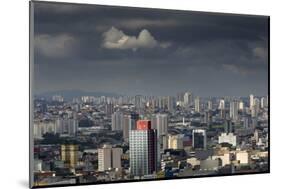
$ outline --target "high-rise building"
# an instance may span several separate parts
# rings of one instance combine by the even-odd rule
[[[67,134],[71,136],[75,136],[78,130],[78,120],[74,117],[69,118],[63,117],[58,117],[55,121],[55,129],[54,133],[63,134]]]
[[[174,97],[170,96],[168,96],[167,101],[167,108],[169,112],[172,112],[174,109],[175,105],[175,101]]]
[[[224,124],[224,132],[228,134],[229,133],[233,133],[234,132],[234,128],[233,124],[231,120],[227,119]]]
[[[257,117],[259,113],[260,109],[260,102],[258,98],[254,98],[254,104],[252,105],[251,112],[251,116],[253,117]]]
[[[181,93],[178,93],[176,97],[176,101],[179,101],[184,102],[184,97],[185,93],[183,92],[179,92]]]
[[[254,105],[252,106],[254,106],[259,109],[260,109],[260,102],[259,98],[254,98]]]
[[[66,167],[71,168],[75,168],[76,164],[77,166],[78,158],[78,145],[70,144],[65,144],[61,145],[61,160],[64,161]]]
[[[168,115],[166,114],[159,114],[161,113],[154,115],[151,118],[151,128],[157,130],[157,140],[158,140],[157,144],[158,154],[162,151],[166,149],[167,149],[168,145],[168,135],[167,137],[168,131]],[[160,156],[159,157],[160,159]]]
[[[244,116],[243,119],[243,127],[246,129],[250,127],[250,118],[248,116]]]
[[[189,107],[191,104],[192,106],[193,96],[191,92],[186,92],[184,95],[184,105],[187,107]]]
[[[123,137],[124,141],[128,142],[129,138],[129,134],[130,130],[135,130],[136,128],[136,123],[139,118],[139,115],[135,113],[130,113],[132,114],[127,114],[123,116]]]
[[[138,120],[137,122],[137,126],[136,130],[132,130],[131,129],[129,138],[130,160],[130,169],[131,175],[136,176],[142,176],[152,174],[157,171],[157,130],[151,129],[151,121],[147,120]]]
[[[249,96],[249,108],[251,109],[253,107],[254,103],[254,95],[252,94],[250,95]]]
[[[254,101],[254,108],[256,108],[259,113],[261,103],[260,102],[259,98],[255,98]]]
[[[63,134],[65,129],[64,130],[65,126],[65,120],[63,118],[59,117],[55,120],[55,133]]]
[[[169,135],[168,138],[168,149],[183,149],[183,135]]]
[[[198,97],[196,97],[194,101],[195,105],[195,112],[198,112],[199,114],[200,110],[200,98]]]
[[[213,108],[213,104],[211,100],[208,100],[207,106],[208,110],[212,110]]]
[[[192,133],[192,147],[195,149],[206,149],[207,141],[206,130],[202,129],[194,129]]]
[[[222,120],[226,119],[226,110],[224,109],[220,109],[219,111],[219,115],[220,119],[224,119]]]
[[[212,122],[212,113],[209,109],[208,111],[205,111],[204,114],[204,123],[206,123],[208,127],[211,126]]]
[[[75,118],[60,118],[59,116],[59,118],[47,120],[35,120],[34,123],[34,131],[33,129],[34,138],[38,138],[38,139],[42,138],[44,134],[48,133],[59,134],[66,134],[71,136],[75,136],[77,132],[78,128],[78,120]]]
[[[256,108],[254,108],[254,105],[251,110],[251,116],[252,118],[256,118],[257,117],[258,113]]]
[[[158,97],[158,108],[163,109],[167,108],[166,103],[166,98],[164,97]]]
[[[167,148],[167,142],[168,128],[168,115],[166,114],[156,114],[156,115],[152,117],[151,122],[151,126],[153,129],[157,129],[157,136],[159,148],[159,150],[162,150]]]
[[[239,105],[237,101],[235,100],[231,102],[230,103],[230,118],[234,121],[236,121],[234,122],[238,121],[238,113]]]
[[[225,109],[225,100],[224,99],[220,99],[218,109],[223,110]]]
[[[129,138],[130,124],[131,120],[130,115],[124,115],[123,118],[123,140],[127,142]]]
[[[39,112],[44,113],[46,113],[48,110],[47,102],[44,100],[41,101],[41,102],[37,104],[37,109],[38,107]]]
[[[258,118],[257,117],[253,117],[251,120],[251,124],[252,128],[256,128],[258,125]]]
[[[124,118],[123,118],[124,116],[122,112],[118,111],[117,111],[113,113],[112,116],[112,131],[121,130],[123,129],[123,122]]]
[[[135,103],[134,101],[135,107],[137,112],[140,112],[143,107],[144,109],[144,105],[142,100],[143,100],[142,96],[140,95],[136,95],[135,98]]]
[[[38,139],[42,139],[43,135],[46,133],[56,133],[56,126],[54,121],[50,120],[34,120],[33,130],[33,134],[34,138]]]
[[[139,114],[136,113],[132,113],[130,114],[131,124],[129,128],[131,130],[135,130],[137,127],[137,120],[139,120]]]
[[[107,103],[105,106],[105,112],[108,117],[109,117],[113,114],[114,110],[114,106],[113,103]]]
[[[98,169],[99,171],[103,171],[111,169],[121,169],[121,162],[122,148],[112,148],[112,146],[110,145],[104,145],[102,148],[98,149]]]
[[[153,97],[150,101],[150,102],[152,109],[156,109],[157,107],[157,100],[154,98]]]
[[[239,110],[242,111],[244,110],[244,104],[242,100],[239,102]]]
[[[71,118],[67,119],[67,133],[71,136],[75,136],[78,130],[78,120],[74,118]]]
[[[260,139],[261,133],[260,134],[258,130],[255,130],[254,133],[253,139],[254,139],[257,144],[259,140]]]
[[[268,106],[267,97],[263,97],[261,98],[261,102],[260,105],[261,103],[261,108],[267,108]]]

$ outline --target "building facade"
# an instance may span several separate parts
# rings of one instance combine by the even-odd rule
[[[201,129],[194,129],[192,133],[192,147],[195,149],[206,149],[207,140],[206,131],[207,130]]]
[[[153,129],[151,129],[151,121],[147,120],[138,120],[137,122],[137,126],[136,130],[132,130],[131,129],[129,138],[130,160],[130,171],[132,176],[141,176],[153,174],[157,169],[157,130]]]
[[[122,150],[122,148],[112,148],[112,146],[110,145],[104,145],[102,148],[98,149],[98,169],[99,171],[103,171],[111,169],[121,169],[121,157],[123,153]]]
[[[65,167],[71,168],[75,168],[76,164],[77,166],[78,158],[78,145],[70,144],[64,144],[66,145],[61,145],[61,160],[64,161],[65,165]]]

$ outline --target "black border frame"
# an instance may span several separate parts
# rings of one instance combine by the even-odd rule
[[[74,3],[64,2],[48,1],[34,0],[30,0],[29,3],[29,115],[29,176],[29,188],[50,188],[59,187],[80,186],[97,185],[104,184],[127,183],[143,182],[152,181],[175,180],[185,179],[200,178],[224,177],[227,176],[253,175],[262,174],[269,174],[271,169],[270,164],[270,126],[271,128],[270,121],[270,16],[268,15],[241,14],[237,13],[210,12],[204,11],[181,10],[173,9],[156,8],[138,7],[122,6],[112,5],[107,5],[84,3]],[[31,86],[33,85],[32,80],[33,70],[32,70],[34,63],[32,58],[34,55],[34,48],[33,39],[34,35],[33,31],[34,17],[32,7],[33,2],[39,3],[56,4],[63,4],[83,6],[91,6],[104,7],[121,8],[138,9],[155,10],[167,12],[172,12],[185,13],[189,12],[206,14],[219,15],[245,16],[254,17],[266,17],[268,21],[268,65],[267,63],[268,69],[268,170],[261,172],[239,173],[230,174],[208,175],[177,177],[165,178],[145,179],[125,180],[119,181],[95,182],[73,184],[61,184],[41,186],[34,186],[33,179],[33,159],[31,157],[32,152],[31,145],[33,145],[33,139],[31,131],[33,131],[31,126],[32,116],[33,95]]]

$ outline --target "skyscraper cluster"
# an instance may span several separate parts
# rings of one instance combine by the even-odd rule
[[[34,122],[33,132],[35,141],[34,152],[35,156],[34,171],[38,185],[44,183],[57,183],[61,181],[67,183],[105,181],[181,177],[200,175],[229,174],[238,173],[245,171],[256,172],[267,170],[268,150],[268,97],[251,95],[247,97],[204,97],[194,96],[192,92],[182,92],[174,96],[147,96],[143,95],[110,97],[106,96],[95,97],[91,96],[85,96],[68,101],[60,101],[56,98],[51,98],[51,101],[41,99],[35,101]]]

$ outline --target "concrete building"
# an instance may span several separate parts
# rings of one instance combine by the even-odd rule
[[[175,98],[171,96],[168,96],[167,99],[167,108],[169,112],[170,112],[174,111],[175,103]]]
[[[213,104],[211,100],[208,100],[207,107],[208,110],[212,110],[213,108]]]
[[[192,147],[195,149],[206,149],[207,141],[206,130],[202,129],[194,129],[192,133]]]
[[[268,106],[268,96],[266,97],[262,97],[261,100],[261,108],[267,108]]]
[[[258,98],[254,98],[254,103],[251,109],[251,116],[255,118],[256,117],[257,117],[260,111],[260,100]]]
[[[109,117],[113,114],[114,110],[114,106],[113,103],[107,103],[105,106],[105,112],[107,116],[108,117]]]
[[[206,123],[209,128],[212,124],[212,112],[209,110],[208,110],[204,112],[204,123]]]
[[[75,168],[76,164],[77,166],[78,158],[78,145],[70,144],[64,144],[62,145],[61,146],[61,160],[64,161],[65,165],[65,167],[71,168]]]
[[[201,109],[200,104],[200,98],[198,97],[196,97],[194,101],[195,105],[195,112],[196,112],[200,113]]]
[[[128,142],[129,138],[129,134],[131,122],[131,116],[129,115],[124,115],[123,118],[123,129],[122,127],[123,131],[123,140],[127,142]]]
[[[119,111],[115,112],[112,114],[112,131],[116,131],[119,130],[119,131],[123,129],[123,125],[124,117],[123,113]]]
[[[141,113],[143,108],[144,108],[143,98],[144,97],[140,95],[136,95],[134,101],[135,107],[137,112],[140,113]]]
[[[254,103],[254,95],[252,94],[250,95],[249,96],[249,108],[251,109],[253,107]]]
[[[151,129],[151,121],[147,120],[138,120],[137,123],[137,128],[136,130],[132,130],[131,129],[129,138],[130,160],[130,169],[131,175],[136,176],[143,177],[141,176],[152,174],[157,171],[157,131],[153,129]]]
[[[241,164],[244,165],[248,164],[249,162],[249,157],[250,159],[249,154],[247,151],[239,151],[237,152],[236,153],[236,159],[237,163],[241,165]]]
[[[236,136],[232,133],[221,133],[221,135],[219,137],[219,144],[223,143],[227,143],[230,144],[235,147],[237,144],[237,136]]]
[[[186,108],[187,106],[187,108],[192,105],[193,101],[193,96],[191,92],[186,92],[183,97],[184,99],[184,104]]]
[[[78,130],[78,120],[74,118],[58,118],[54,120],[54,119],[40,121],[38,120],[34,120],[33,131],[33,135],[35,139],[42,139],[43,135],[47,133],[60,134],[66,134],[71,136],[75,136]]]
[[[246,130],[247,129],[250,127],[250,119],[251,121],[250,117],[246,116],[244,116],[242,120],[243,120],[243,126]]]
[[[183,149],[183,135],[169,135],[168,138],[168,149]]]
[[[121,169],[121,157],[123,153],[122,150],[122,148],[112,148],[112,146],[110,145],[104,145],[102,148],[98,149],[98,170],[100,171],[104,171],[112,169]]]
[[[244,110],[244,102],[241,100],[240,99],[239,106],[239,110],[242,111]]]
[[[157,136],[159,148],[159,150],[163,151],[161,150],[167,149],[167,145],[168,131],[168,115],[166,114],[156,114],[154,119],[153,124],[156,124],[152,126],[152,128],[157,129]]]
[[[168,115],[166,114],[156,114],[155,117],[156,117],[155,124],[157,124],[153,126],[156,130],[157,128],[157,132],[158,136],[165,135],[167,135],[168,131]]]
[[[238,101],[234,100],[235,101],[230,102],[230,118],[235,122],[237,122],[239,117],[238,118],[238,113],[239,105]]]
[[[78,120],[74,118],[64,118],[60,117],[55,120],[55,132],[53,133],[66,134],[71,136],[75,136],[78,130]]]
[[[225,100],[224,99],[220,99],[218,109],[223,110],[225,109]]]
[[[234,126],[231,120],[227,119],[226,121],[225,119],[224,128],[224,132],[227,133],[233,133],[235,130]]]

